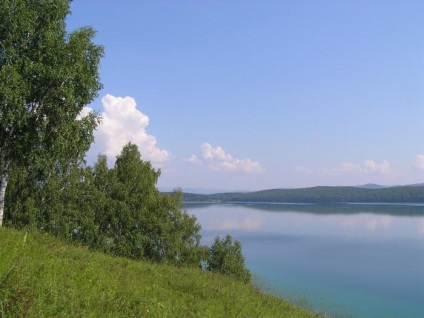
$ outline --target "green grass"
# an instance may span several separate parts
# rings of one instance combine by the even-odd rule
[[[223,276],[195,269],[179,268],[114,257],[66,244],[48,234],[38,233],[27,234],[20,231],[0,227],[0,317],[203,317],[319,317],[319,315],[295,307],[284,300],[261,293],[251,286]]]

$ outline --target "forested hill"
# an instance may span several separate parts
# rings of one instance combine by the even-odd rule
[[[355,187],[339,187],[319,186],[317,187],[294,189],[273,189],[244,193],[220,193],[207,195],[188,193],[183,193],[183,200],[186,202],[210,202],[219,203],[242,202],[275,202],[298,203],[319,203],[342,202],[361,202],[368,203],[372,202],[387,203],[424,203],[424,186],[402,186],[374,189]]]

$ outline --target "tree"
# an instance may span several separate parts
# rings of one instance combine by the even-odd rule
[[[84,163],[69,163],[65,165],[56,165],[54,169],[34,164],[29,167],[13,167],[10,174],[5,217],[6,224],[18,228],[35,228],[49,232],[68,241],[81,243],[91,248],[115,255],[138,259],[144,259],[181,266],[194,266],[199,267],[206,254],[205,247],[200,244],[200,227],[195,217],[182,210],[182,192],[160,193],[156,186],[161,171],[153,169],[150,162],[143,161],[136,145],[129,143],[122,150],[116,161],[114,168],[108,168],[106,155],[99,155],[98,160],[93,167],[86,167]]]
[[[109,242],[109,247],[114,254],[138,259],[143,258],[158,262],[165,262],[179,265],[200,266],[201,251],[200,240],[200,225],[196,222],[196,218],[181,210],[182,200],[182,194],[178,191],[172,194],[160,193],[156,186],[161,171],[153,169],[150,162],[143,161],[138,148],[135,144],[129,143],[122,150],[116,160],[115,167],[106,172],[105,158],[100,156],[95,168],[99,187],[108,191],[108,196],[112,200],[102,213],[102,220],[97,223],[106,231],[100,235],[106,235],[105,241]],[[102,185],[101,180],[108,180],[108,186]]]
[[[94,215],[92,207],[96,204],[102,204],[101,199],[93,193],[94,187],[90,179],[90,171],[82,165],[74,165],[58,166],[53,169],[42,167],[33,164],[28,167],[12,167],[9,176],[8,188],[5,207],[4,224],[18,228],[41,229],[69,241],[79,240],[90,246],[95,239],[96,229],[94,222]]]
[[[216,237],[211,247],[210,246],[207,262],[207,270],[236,278],[244,282],[249,283],[251,280],[251,272],[245,267],[244,258],[242,252],[241,243],[237,240],[233,243],[232,237],[228,235],[224,238]]]
[[[84,106],[90,103],[96,96],[101,87],[98,71],[100,60],[103,55],[103,48],[91,42],[96,32],[91,28],[85,27],[69,33],[66,30],[65,18],[70,13],[69,0],[0,0],[0,226],[2,226],[5,195],[8,180],[9,168],[39,164],[53,168],[58,165],[65,165],[72,160],[81,160],[93,139],[93,131],[99,118],[92,114],[79,120],[77,118]]]

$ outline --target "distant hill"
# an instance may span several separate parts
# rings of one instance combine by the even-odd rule
[[[214,203],[239,202],[270,202],[293,203],[325,203],[348,202],[357,203],[361,202],[366,203],[374,202],[385,203],[424,203],[424,186],[400,186],[376,188],[342,187],[319,186],[317,187],[294,189],[273,189],[244,193],[231,192],[206,195],[202,195],[190,193],[183,193],[183,200],[186,202],[210,202]]]
[[[415,184],[409,185],[412,186],[424,187],[424,183],[419,183]]]
[[[370,183],[368,184],[363,185],[355,186],[359,188],[372,189],[380,189],[385,188],[394,187],[396,186],[385,186],[377,184]],[[406,187],[412,187],[419,186],[417,187],[424,186],[424,183],[416,183],[418,184],[403,185]]]
[[[384,186],[376,184],[368,183],[370,184],[368,184],[357,186],[355,186],[359,188],[370,189],[379,189],[386,188],[386,186]]]

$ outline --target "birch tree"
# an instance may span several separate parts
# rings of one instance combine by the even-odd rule
[[[91,27],[85,27],[67,33],[65,20],[70,11],[70,0],[0,0],[0,227],[3,220],[5,193],[7,187],[9,168],[13,166],[25,166],[40,160],[53,166],[59,160],[65,161],[71,157],[79,159],[88,148],[93,138],[92,132],[98,120],[95,115],[88,116],[81,120],[76,119],[84,106],[91,102],[96,96],[101,87],[98,71],[104,48],[93,43],[95,32]]]

